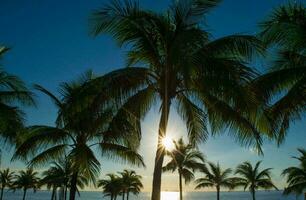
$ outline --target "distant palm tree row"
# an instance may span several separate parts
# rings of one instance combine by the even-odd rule
[[[45,187],[49,190],[51,190],[51,200],[57,200],[55,199],[63,200],[67,200],[67,192],[71,187],[69,180],[71,176],[72,171],[66,168],[68,166],[66,162],[61,161],[59,162],[54,162],[52,167],[42,173],[42,177],[39,177],[38,172],[37,172],[30,168],[26,170],[23,170],[17,173],[13,172],[8,169],[0,170],[0,179],[1,193],[0,200],[3,200],[4,191],[5,189],[14,191],[18,189],[22,190],[23,192],[22,200],[25,200],[28,189],[33,189],[35,193],[39,189]],[[110,179],[105,179],[99,180],[97,186],[103,188],[104,196],[110,196],[111,200],[116,200],[118,195],[122,195],[123,199],[129,199],[130,194],[138,195],[143,187],[141,180],[143,178],[139,175],[137,175],[135,171],[125,170],[123,172],[119,172],[120,177],[114,174],[109,174],[105,175]],[[88,183],[88,179],[85,177],[79,175],[77,182],[77,190],[79,193],[79,189],[83,189]]]
[[[181,138],[177,141],[178,142],[174,141],[175,147],[172,151],[168,151],[167,154],[171,157],[171,161],[163,167],[163,171],[173,171],[177,170],[179,174],[179,182],[180,200],[183,200],[182,178],[184,178],[186,184],[194,179],[194,172],[198,171],[202,174],[204,174],[204,177],[195,180],[196,185],[195,189],[206,188],[212,188],[216,189],[217,193],[217,200],[220,200],[220,191],[221,187],[230,189],[234,189],[238,187],[243,187],[245,191],[247,189],[251,192],[253,200],[255,200],[255,193],[257,189],[274,189],[278,190],[276,186],[272,183],[270,171],[271,171],[271,167],[260,171],[259,167],[261,162],[257,162],[254,167],[249,162],[245,162],[237,166],[235,173],[241,177],[230,177],[231,172],[232,174],[232,169],[228,168],[223,170],[220,166],[219,163],[215,164],[211,162],[208,162],[208,166],[205,164],[203,154],[190,145],[186,145]]]
[[[136,0],[113,0],[92,15],[92,31],[94,35],[109,34],[121,45],[128,45],[127,58],[127,67],[112,71],[104,75],[96,76],[90,71],[74,81],[62,83],[59,87],[59,95],[52,93],[42,86],[35,84],[35,89],[50,97],[57,109],[57,114],[54,126],[38,125],[25,127],[24,120],[25,116],[19,107],[35,105],[33,94],[19,78],[0,70],[0,131],[2,142],[17,147],[12,160],[24,160],[30,169],[50,164],[54,167],[44,174],[51,179],[45,179],[46,186],[55,192],[59,188],[65,198],[69,187],[69,199],[74,200],[79,187],[92,183],[96,183],[100,173],[101,165],[98,157],[118,160],[139,166],[145,166],[142,158],[138,153],[141,137],[141,122],[152,106],[158,104],[161,115],[158,131],[158,142],[154,167],[151,200],[160,200],[162,170],[178,170],[181,190],[183,178],[187,182],[193,179],[192,171],[203,170],[201,152],[193,152],[200,142],[207,141],[210,134],[208,125],[213,135],[227,132],[242,145],[255,147],[258,153],[263,153],[261,147],[265,139],[274,140],[279,144],[284,140],[291,122],[301,118],[306,110],[306,39],[305,35],[306,19],[305,6],[301,3],[290,4],[276,9],[260,26],[260,32],[257,36],[245,35],[232,35],[217,39],[213,39],[202,23],[209,11],[219,5],[220,0],[175,0],[165,13],[152,12],[141,8]],[[178,113],[186,124],[190,144],[184,144],[182,140],[176,142],[177,152],[168,155],[174,160],[163,167],[164,156],[168,153],[161,143],[166,134],[171,107],[176,107]],[[241,178],[259,166],[259,162],[254,168],[247,162],[237,168],[237,173],[241,175],[240,184],[249,189],[254,197],[256,188],[270,186],[265,182],[250,182]],[[254,59],[265,54],[273,59],[266,73],[261,74],[250,65]],[[226,176],[231,170],[221,170],[218,164],[209,164],[210,169],[206,169],[207,179],[218,169]],[[292,187],[298,184],[302,189],[304,183],[299,179],[287,179]],[[270,170],[268,168],[260,177],[268,182]],[[66,175],[56,182],[49,181],[62,172]],[[128,198],[129,194],[128,190],[121,190],[118,194]],[[9,49],[1,46],[0,57]],[[110,179],[117,180],[117,175],[111,175]],[[288,191],[300,192],[301,188]],[[269,48],[273,46],[273,53],[269,53]],[[67,163],[62,165],[62,160]]]
[[[224,188],[232,190],[238,187],[241,187],[245,190],[249,190],[253,200],[256,200],[256,190],[261,189],[274,189],[279,190],[273,183],[271,177],[271,172],[272,168],[260,169],[261,160],[254,165],[247,161],[239,164],[234,171],[229,168],[223,170],[218,163],[206,162],[204,158],[203,154],[189,144],[185,144],[181,138],[177,141],[173,141],[175,149],[166,152],[171,159],[163,168],[163,172],[171,171],[173,172],[177,170],[179,175],[179,182],[180,200],[183,199],[182,179],[185,178],[185,184],[187,184],[194,180],[195,176],[194,172],[198,171],[205,176],[195,180],[196,185],[195,189],[208,188],[214,188],[217,192],[217,200],[220,200],[220,192],[221,188]],[[292,157],[299,161],[300,165],[297,167],[289,167],[283,171],[282,175],[287,177],[288,188],[287,186],[283,192],[285,195],[292,194],[301,195],[306,189],[306,149],[297,149],[301,153],[301,157]],[[231,177],[230,175],[233,173],[240,176]]]

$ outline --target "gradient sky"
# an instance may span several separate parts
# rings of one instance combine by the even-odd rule
[[[123,67],[124,53],[109,36],[102,36],[95,38],[89,36],[89,16],[93,10],[101,7],[109,1],[101,0],[67,0],[63,1],[59,0],[0,0],[0,44],[13,48],[6,54],[0,64],[9,72],[19,76],[30,85],[37,82],[55,93],[60,82],[72,80],[88,69],[92,69],[97,74],[102,74],[118,68]],[[239,163],[246,160],[254,161],[263,160],[263,167],[273,167],[273,177],[280,189],[285,185],[280,174],[282,169],[297,163],[289,157],[295,155],[297,147],[305,147],[306,141],[306,124],[305,119],[292,124],[286,141],[279,149],[275,144],[269,143],[264,144],[264,157],[258,156],[249,149],[242,147],[225,134],[209,139],[206,143],[201,145],[201,149],[209,161],[219,162],[224,167],[234,167]],[[270,13],[273,8],[288,1],[282,0],[226,0],[207,16],[208,28],[215,38],[236,33],[242,33],[253,34],[257,32],[257,23]],[[119,171],[125,168],[133,168],[144,177],[145,190],[150,191],[153,168],[153,163],[157,140],[158,110],[157,105],[150,112],[142,123],[143,137],[140,152],[143,156],[147,165],[146,169],[136,168],[101,159],[102,167],[102,174]],[[37,93],[38,108],[26,108],[28,125],[38,124],[53,125],[56,114],[55,108],[46,96]],[[171,113],[168,134],[175,139],[187,133],[185,127],[173,109]],[[141,6],[158,11],[166,9],[169,4],[170,0],[140,0]],[[166,173],[163,177],[163,190],[177,190],[178,178],[176,174]],[[4,151],[2,167],[9,167],[13,169],[19,169],[24,168],[24,164],[20,162],[10,163],[11,152]],[[260,61],[255,64],[261,71],[265,70],[265,62]],[[186,190],[193,190],[193,185],[189,185]]]

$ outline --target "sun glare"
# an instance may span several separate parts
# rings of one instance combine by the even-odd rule
[[[162,143],[165,149],[169,151],[174,149],[174,144],[172,139],[168,137],[166,137],[162,139]]]
[[[179,193],[177,192],[167,192],[163,191],[165,192],[161,192],[161,200],[179,200]]]

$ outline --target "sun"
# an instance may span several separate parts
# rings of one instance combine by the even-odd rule
[[[164,137],[162,140],[162,144],[166,150],[170,151],[174,149],[174,144],[172,139],[168,137]]]

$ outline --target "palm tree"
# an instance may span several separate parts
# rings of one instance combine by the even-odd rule
[[[20,132],[24,125],[24,113],[15,105],[34,105],[34,101],[32,97],[32,93],[28,90],[23,81],[19,78],[6,72],[4,69],[0,68],[0,128],[0,139],[5,142],[8,142],[14,145],[17,141],[17,136],[18,132]],[[0,45],[0,59],[9,49]],[[1,163],[1,156],[0,161]]]
[[[22,189],[23,191],[23,200],[27,199],[26,198],[26,194],[28,189],[33,189],[35,193],[39,186],[39,182],[40,180],[37,175],[38,175],[38,172],[33,171],[33,169],[29,168],[30,169],[20,171],[18,175],[17,173],[15,180],[16,179],[13,184],[13,188],[16,189]]]
[[[48,189],[52,189],[52,193],[51,200],[56,199],[56,192],[59,187],[62,192],[61,198],[66,200],[67,196],[67,191],[69,187],[69,184],[72,173],[71,163],[68,158],[63,158],[58,161],[55,161],[51,163],[51,167],[47,170],[43,172],[43,177],[41,181],[41,185],[46,185]],[[87,181],[86,177],[85,177],[80,174],[78,175],[77,186],[80,188],[84,188],[84,186],[88,184]]]
[[[0,200],[4,199],[3,198],[3,194],[4,190],[6,187],[10,187],[12,184],[14,177],[14,172],[10,172],[9,168],[8,168],[4,170],[1,170],[0,173],[0,179],[1,191]]]
[[[228,132],[233,134],[236,139],[243,144],[254,145],[259,149],[262,141],[261,135],[258,130],[261,126],[251,113],[257,113],[257,102],[253,95],[246,85],[258,74],[244,63],[256,53],[261,53],[263,49],[259,41],[254,37],[246,35],[234,35],[212,40],[209,33],[200,25],[207,12],[219,4],[219,0],[183,0],[173,1],[173,5],[163,14],[141,9],[137,0],[129,0],[125,1],[113,0],[110,4],[95,12],[92,17],[93,23],[92,31],[94,35],[106,33],[112,35],[120,45],[129,45],[127,56],[127,65],[132,67],[116,70],[103,76],[103,82],[98,79],[91,84],[94,86],[99,85],[100,92],[96,92],[101,96],[106,95],[111,97],[118,96],[118,102],[123,104],[122,113],[128,116],[131,115],[141,121],[153,104],[159,100],[161,114],[158,132],[158,141],[153,175],[152,194],[152,200],[159,200],[160,196],[162,168],[165,152],[163,148],[162,141],[166,134],[168,119],[171,106],[176,105],[178,112],[187,125],[189,139],[192,144],[206,140],[208,136],[206,125],[210,123],[214,133],[228,127],[233,130]]]
[[[179,177],[179,178],[180,200],[182,200],[183,199],[182,192],[183,191],[182,186],[182,181],[183,177],[185,179],[185,183],[189,183],[190,181],[194,179],[194,171],[202,169],[204,165],[204,157],[202,153],[194,148],[193,145],[187,144],[186,145],[181,137],[178,141],[173,141],[174,143],[174,149],[168,153],[166,154],[171,157],[171,161],[168,163],[163,167],[163,171],[171,171],[173,172],[178,169]]]
[[[52,167],[51,168],[47,170],[42,173],[43,177],[41,181],[40,182],[41,185],[46,185],[48,190],[52,189],[52,191],[51,200],[56,200],[57,198],[57,197],[56,193],[57,189],[61,187],[61,182],[60,178],[61,178],[58,170]]]
[[[300,119],[300,118],[306,110],[305,103],[306,105],[306,38],[305,40],[306,28],[306,6],[302,3],[296,3],[277,7],[274,11],[267,19],[260,24],[262,30],[259,36],[267,46],[274,47],[272,54],[277,56],[273,61],[268,72],[254,81],[254,84],[259,92],[258,96],[262,97],[262,101],[272,105],[267,108],[270,117],[270,121],[274,125],[274,129],[278,132],[277,136],[279,145],[283,141],[290,126],[290,122]]]
[[[122,199],[124,200],[125,198],[125,193],[126,195],[126,199],[129,200],[129,195],[131,191],[134,195],[138,195],[143,187],[143,185],[141,182],[142,177],[139,174],[138,176],[134,170],[124,170],[123,172],[119,172],[122,185]]]
[[[292,157],[298,160],[300,162],[298,167],[290,167],[284,170],[282,174],[282,175],[287,176],[287,180],[288,186],[285,188],[284,193],[286,195],[292,193],[301,194],[306,188],[306,150],[304,149],[298,149],[301,155],[300,157]],[[305,200],[306,198],[306,192],[305,194]]]
[[[103,179],[98,181],[98,187],[103,187],[103,190],[104,196],[110,196],[110,199],[112,200],[116,200],[118,195],[122,192],[122,179],[117,176],[118,175],[112,174],[107,174],[108,179]]]
[[[195,189],[198,189],[208,187],[215,187],[215,188],[217,192],[217,200],[221,199],[220,198],[220,191],[221,187],[227,188],[229,189],[233,189],[234,185],[235,178],[229,177],[229,176],[232,172],[233,171],[229,168],[222,170],[219,164],[220,163],[215,164],[210,162],[208,164],[210,169],[206,168],[207,167],[202,168],[202,172],[205,176],[202,178],[200,178],[195,181],[197,185]]]
[[[243,186],[245,191],[247,188],[251,192],[252,198],[254,200],[255,200],[255,194],[256,190],[261,188],[264,189],[270,189],[275,188],[273,189],[279,190],[278,189],[273,183],[271,179],[271,172],[272,168],[267,168],[263,170],[260,171],[259,167],[261,163],[261,161],[257,162],[253,168],[252,164],[246,161],[238,166],[235,172],[235,174],[239,174],[241,176],[240,178],[236,178],[236,183],[235,181],[236,186]]]
[[[130,137],[136,134],[132,128],[133,126],[127,123],[128,118],[123,121],[115,121],[116,116],[115,107],[108,99],[99,98],[99,102],[104,102],[104,106],[97,106],[92,104],[92,95],[89,93],[84,96],[81,96],[84,84],[93,78],[92,73],[88,72],[78,80],[70,83],[63,83],[60,88],[62,97],[58,98],[50,92],[37,84],[36,88],[51,98],[58,109],[58,115],[56,121],[57,127],[45,126],[32,126],[28,128],[28,132],[24,136],[24,141],[18,146],[13,159],[27,159],[31,156],[31,160],[28,166],[35,166],[48,163],[53,159],[57,159],[66,154],[71,163],[72,173],[70,180],[70,200],[74,200],[77,189],[77,182],[79,174],[85,177],[94,184],[100,170],[100,163],[94,150],[99,149],[102,156],[115,159],[119,158],[129,163],[144,166],[141,156],[137,154],[130,141],[126,143],[125,137]]]

